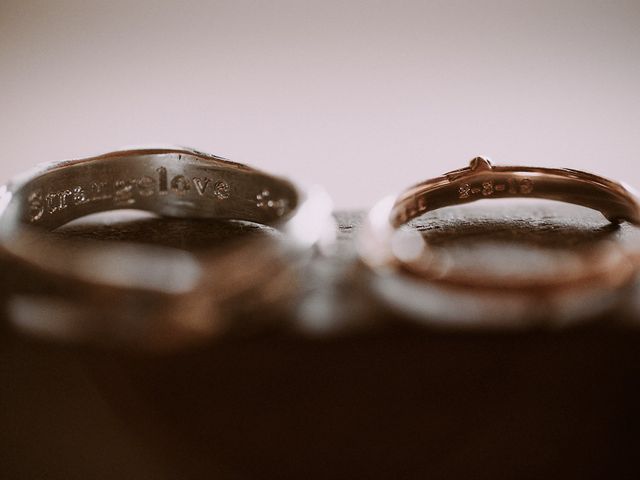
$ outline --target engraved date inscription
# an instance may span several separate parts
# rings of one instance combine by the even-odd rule
[[[512,195],[527,195],[532,193],[534,188],[534,182],[529,178],[523,178],[517,179],[511,178],[505,183],[497,183],[492,180],[486,181],[479,184],[472,184],[466,183],[460,186],[458,192],[459,199],[465,199],[477,196],[489,197],[496,193],[507,192]]]

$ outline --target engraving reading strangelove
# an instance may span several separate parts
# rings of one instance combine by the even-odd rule
[[[532,180],[528,178],[515,179],[508,179],[507,183],[496,183],[492,180],[483,182],[480,184],[472,184],[466,183],[460,186],[458,191],[460,199],[470,198],[474,196],[481,196],[488,197],[497,192],[498,193],[507,192],[512,195],[527,195],[532,193],[534,188],[534,184]]]
[[[70,207],[106,200],[113,201],[114,205],[121,206],[134,205],[138,197],[148,197],[154,195],[175,195],[182,196],[193,190],[199,196],[222,200],[229,198],[231,189],[229,184],[222,180],[215,180],[209,177],[193,177],[182,175],[169,176],[167,169],[159,166],[155,171],[153,176],[147,175],[131,178],[120,178],[110,181],[96,181],[86,185],[75,185],[65,189],[46,193],[41,190],[33,191],[28,198],[29,209],[28,213],[30,222],[36,222],[46,215],[51,215]]]

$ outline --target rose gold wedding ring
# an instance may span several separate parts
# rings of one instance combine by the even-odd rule
[[[369,211],[358,239],[359,255],[371,275],[371,286],[386,302],[431,324],[453,326],[478,325],[524,325],[544,323],[548,318],[554,317],[565,323],[591,315],[610,305],[621,288],[633,279],[636,271],[634,254],[614,242],[607,241],[598,242],[588,251],[566,249],[557,267],[543,274],[500,275],[467,270],[432,248],[421,234],[407,224],[420,215],[445,207],[464,204],[483,199],[514,198],[540,198],[576,204],[600,211],[611,223],[627,222],[640,226],[640,204],[635,194],[626,186],[599,176],[572,169],[507,166],[494,166],[485,158],[477,157],[466,167],[410,187],[398,195],[384,198]]]

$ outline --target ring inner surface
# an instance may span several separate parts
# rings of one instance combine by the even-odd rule
[[[85,215],[119,209],[138,209],[166,216],[241,220],[270,225],[289,216],[299,203],[297,189],[288,181],[262,173],[249,167],[220,159],[182,151],[141,151],[110,154],[90,159],[57,164],[15,186],[10,192],[11,196],[0,221],[5,232],[20,224],[24,224],[53,229]]]
[[[579,205],[600,211],[610,221],[617,222],[627,220],[633,223],[639,224],[638,205],[629,193],[619,184],[591,174],[571,170],[518,167],[493,167],[478,171],[470,170],[461,174],[452,173],[417,185],[408,189],[398,197],[392,209],[390,221],[395,228],[423,214],[447,206],[458,205],[491,198],[539,198],[560,201]]]

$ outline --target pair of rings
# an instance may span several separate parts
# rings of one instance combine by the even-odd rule
[[[99,341],[153,348],[169,348],[205,338],[231,327],[231,311],[241,306],[261,318],[261,307],[292,294],[300,284],[302,270],[311,257],[334,239],[335,229],[329,196],[320,188],[301,189],[289,180],[211,155],[180,148],[151,148],[118,151],[97,157],[47,164],[16,178],[3,187],[0,198],[0,253],[3,263],[8,318],[22,330],[62,338]],[[357,250],[375,292],[389,304],[417,316],[448,325],[477,324],[478,320],[501,325],[531,323],[543,312],[570,319],[584,315],[584,298],[603,297],[603,302],[634,277],[635,269],[627,252],[610,243],[581,257],[581,266],[554,277],[490,278],[461,271],[433,252],[422,235],[407,226],[412,219],[439,208],[487,198],[532,197],[564,201],[599,210],[610,221],[640,224],[640,205],[631,190],[619,183],[576,170],[520,167],[498,167],[479,157],[470,166],[409,188],[397,196],[385,198],[370,210],[358,235]],[[242,221],[276,227],[282,235],[244,239],[223,250],[198,255],[169,248],[95,241],[75,242],[42,234],[42,229],[51,230],[83,216],[117,209],[141,209],[161,216]]]

